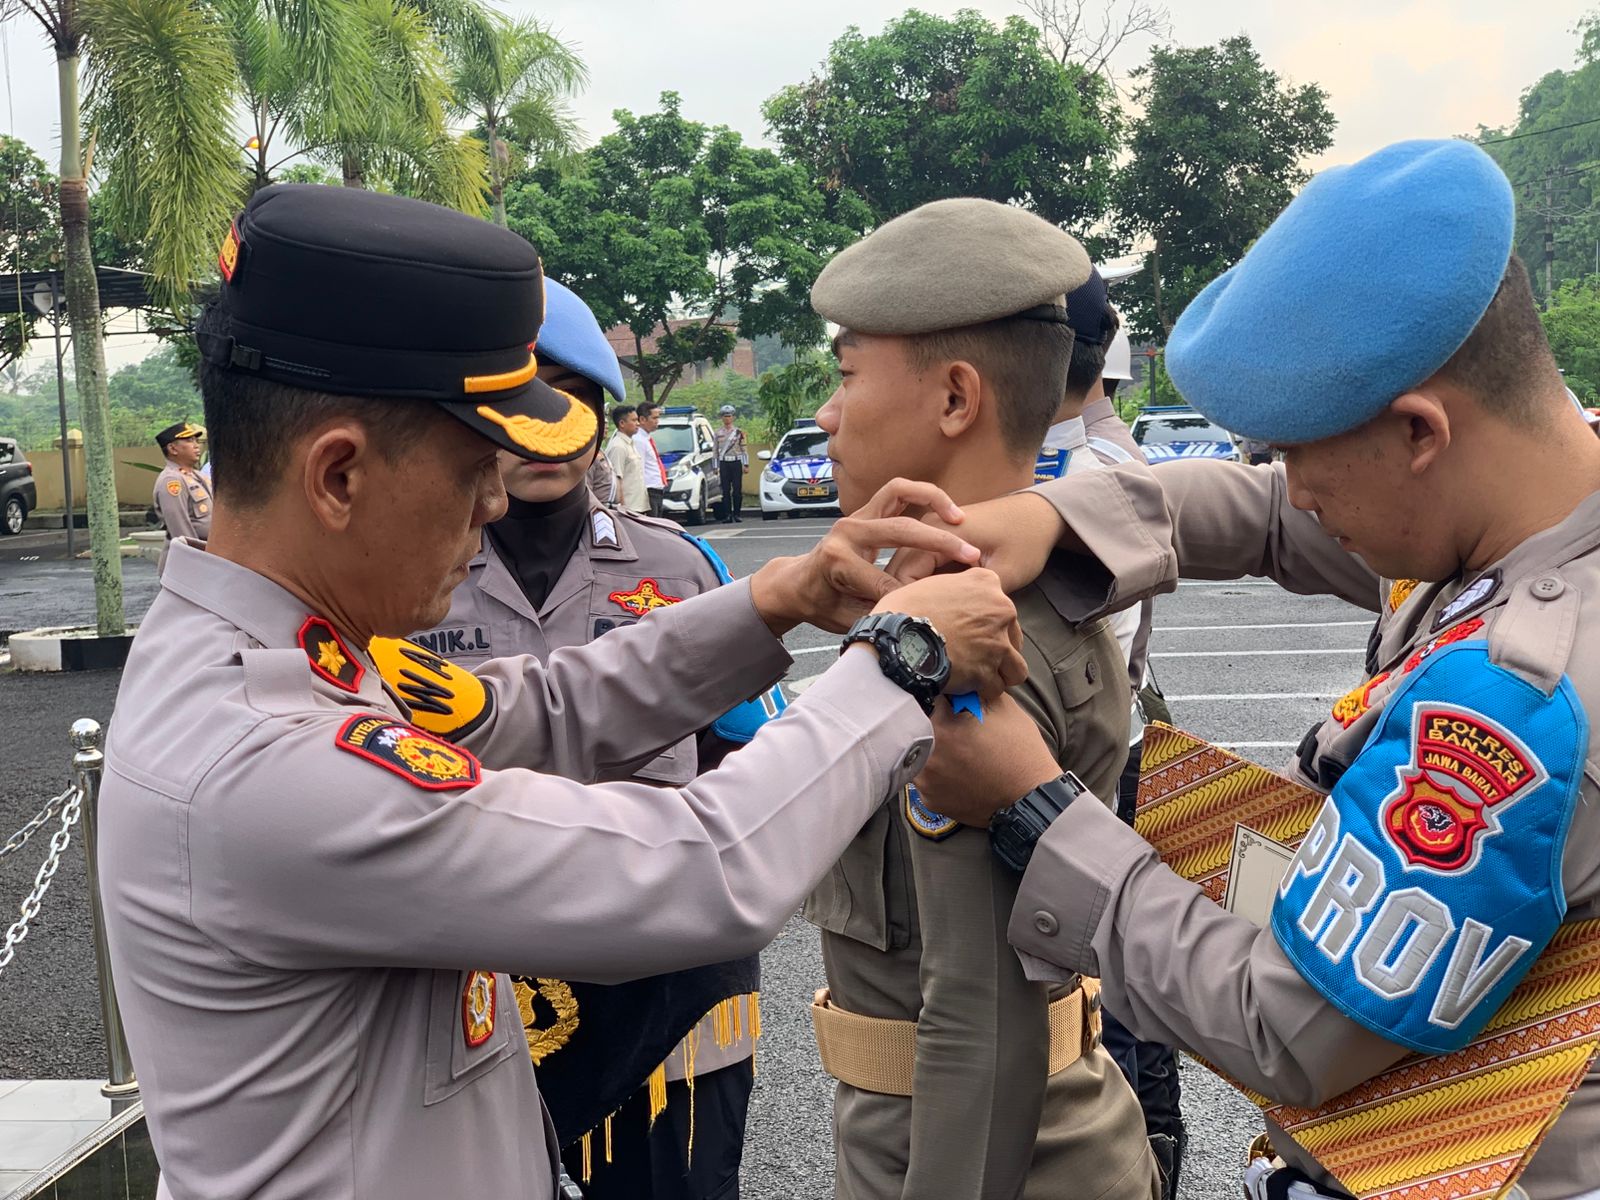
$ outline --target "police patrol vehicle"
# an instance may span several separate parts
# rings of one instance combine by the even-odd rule
[[[1147,406],[1142,408],[1132,427],[1131,434],[1151,465],[1183,458],[1209,458],[1239,462],[1240,454],[1230,434],[1188,405],[1170,406]]]
[[[828,435],[819,427],[812,417],[799,419],[781,438],[774,451],[760,451],[756,456],[766,464],[760,474],[759,493],[763,520],[775,520],[780,514],[799,515],[809,512],[826,511],[838,512],[838,492],[833,477],[832,462],[827,456]]]
[[[712,427],[708,419],[691,406],[666,406],[653,437],[668,479],[662,507],[665,515],[684,518],[689,525],[701,525],[707,520],[708,511],[722,500],[721,485],[716,463]]]

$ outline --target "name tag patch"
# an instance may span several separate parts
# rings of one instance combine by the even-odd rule
[[[428,733],[460,739],[490,720],[494,712],[493,694],[477,676],[413,641],[403,639],[373,638],[368,650],[381,676],[411,709],[414,722]]]
[[[1449,1053],[1472,1039],[1526,972],[1566,914],[1560,864],[1588,743],[1587,719],[1567,679],[1550,695],[1489,662],[1487,645],[1480,641],[1436,648],[1390,698],[1367,745],[1337,783],[1280,882],[1272,916],[1273,934],[1302,975],[1338,1009],[1383,1037],[1424,1053]]]

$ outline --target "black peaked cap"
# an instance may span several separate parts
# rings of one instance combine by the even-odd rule
[[[203,356],[226,369],[322,392],[402,401],[433,401],[503,448],[530,460],[567,461],[591,444],[599,429],[591,408],[535,379],[533,350],[544,315],[543,274],[537,251],[519,236],[481,219],[425,202],[358,189],[317,185],[274,185],[257,192],[229,230],[220,250],[222,331],[200,339]]]

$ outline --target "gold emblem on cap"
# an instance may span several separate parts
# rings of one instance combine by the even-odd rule
[[[538,365],[536,356],[530,352],[528,364],[513,371],[490,375],[464,377],[463,384],[465,392],[471,394],[500,391],[524,385],[535,377]]]
[[[593,409],[567,392],[556,391],[568,401],[568,411],[559,421],[549,422],[521,414],[505,415],[486,405],[477,406],[476,412],[479,416],[500,426],[511,440],[526,450],[542,456],[558,458],[575,454],[596,437],[599,423]]]

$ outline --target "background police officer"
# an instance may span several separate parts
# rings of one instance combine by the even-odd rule
[[[153,487],[153,504],[164,525],[169,545],[173,538],[188,537],[204,542],[209,535],[213,501],[211,487],[198,471],[201,454],[200,440],[204,435],[204,428],[189,422],[181,422],[160,431],[155,439],[167,460]],[[167,551],[164,546],[160,565],[164,566]]]

